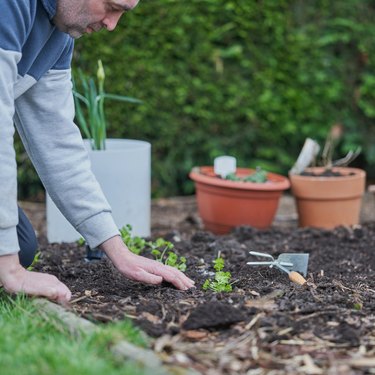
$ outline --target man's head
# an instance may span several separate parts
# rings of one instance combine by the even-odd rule
[[[84,34],[98,31],[103,28],[105,28],[111,32],[116,26],[122,14],[133,9],[138,4],[139,0],[57,0],[57,9],[56,14],[53,20],[57,28],[62,31],[67,33],[74,38],[78,38]]]

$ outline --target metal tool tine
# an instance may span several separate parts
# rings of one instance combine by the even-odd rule
[[[269,261],[261,261],[257,262],[247,262],[248,265],[272,265],[276,262],[272,261],[268,262]]]
[[[269,254],[265,253],[258,252],[252,251],[251,251],[248,253],[255,256],[266,257],[272,259],[273,262],[275,260],[273,256]]]

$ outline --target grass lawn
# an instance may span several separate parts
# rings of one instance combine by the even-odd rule
[[[113,375],[117,374],[130,375],[147,374],[146,370],[142,369],[133,363],[116,360],[108,350],[108,346],[125,339],[135,345],[146,346],[146,337],[128,321],[110,324],[103,326],[96,333],[84,334],[73,336],[56,318],[41,316],[28,298],[22,296],[14,298],[8,296],[0,290],[0,374],[5,375],[23,374],[34,375],[52,374],[57,375],[64,374],[75,375],[88,374]]]

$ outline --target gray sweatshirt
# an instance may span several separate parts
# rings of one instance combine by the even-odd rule
[[[119,233],[113,220],[110,208],[90,168],[90,162],[78,128],[74,123],[74,108],[70,66],[73,48],[73,39],[68,35],[57,30],[51,21],[56,11],[56,0],[1,0],[0,23],[0,255],[17,253],[19,249],[16,227],[18,221],[17,198],[17,178],[15,152],[13,147],[14,123],[31,160],[46,189],[57,206],[73,226],[86,240],[90,247],[94,247]]]

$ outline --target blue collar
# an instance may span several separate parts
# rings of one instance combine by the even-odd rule
[[[52,19],[55,15],[56,14],[57,0],[40,0],[48,15],[50,20],[52,20]]]

